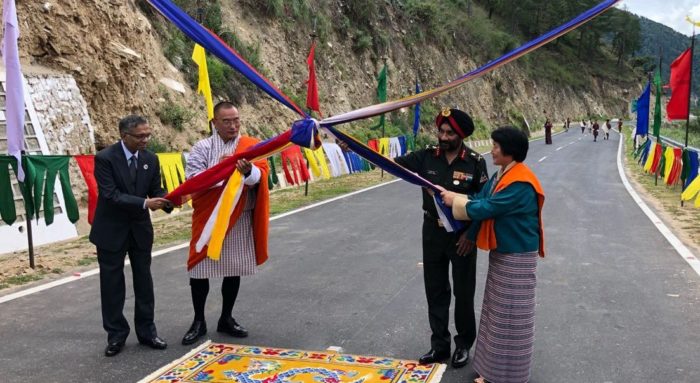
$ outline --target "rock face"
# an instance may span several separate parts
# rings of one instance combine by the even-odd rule
[[[156,115],[164,93],[170,93],[172,98],[195,109],[196,101],[191,92],[187,96],[158,85],[161,78],[171,78],[184,84],[181,74],[172,68],[163,56],[160,44],[149,23],[132,1],[76,0],[72,1],[38,2],[18,2],[17,10],[20,21],[20,48],[23,63],[46,66],[73,75],[86,101],[95,129],[95,138],[98,148],[109,144],[118,138],[117,122],[120,118],[131,113],[142,114],[149,117],[157,133],[163,135],[165,140],[171,140],[175,133],[162,128]]]
[[[203,99],[193,92],[180,73],[164,58],[159,36],[133,0],[88,0],[46,2],[21,1],[17,4],[21,30],[20,49],[24,63],[44,66],[73,75],[87,103],[97,147],[109,144],[117,138],[117,120],[127,114],[137,113],[149,117],[156,136],[175,150],[186,149],[207,130]],[[519,64],[515,62],[438,99],[439,104],[461,107],[489,125],[495,126],[507,123],[514,110],[523,115],[533,124],[544,120],[544,113],[559,122],[568,116],[573,119],[592,114],[620,115],[626,113],[628,94],[640,91],[639,84],[621,84],[606,80],[592,79],[587,90],[576,92],[527,77]],[[247,11],[242,1],[224,1],[222,7],[225,27],[249,44],[260,44],[260,53],[269,79],[297,99],[303,99],[307,72],[305,61],[309,46],[308,31],[285,32],[280,24]],[[350,37],[335,34],[317,48],[317,68],[322,111],[326,117],[374,103],[376,74],[383,63],[368,53],[354,54]],[[390,45],[387,55],[389,70],[389,99],[403,97],[411,92],[416,75],[420,74],[424,89],[430,89],[471,70],[483,63],[454,55],[426,42],[406,47],[400,43],[401,27],[389,19],[387,31],[398,43]],[[280,132],[288,128],[296,116],[268,98],[262,96],[256,103],[241,105],[244,130],[255,135],[268,131]],[[174,102],[192,111],[195,117],[179,131],[162,125],[157,115],[165,102]]]

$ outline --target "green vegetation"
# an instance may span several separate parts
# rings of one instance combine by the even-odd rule
[[[152,136],[150,140],[148,141],[147,145],[147,149],[152,152],[155,153],[165,153],[170,152],[173,150],[172,149],[168,144],[161,141],[156,136]]]
[[[172,126],[176,131],[183,131],[185,124],[191,121],[194,116],[194,113],[178,104],[168,100],[157,113],[158,116],[162,123]]]
[[[194,43],[175,27],[161,17],[145,2],[139,1],[138,3],[142,10],[149,18],[163,41],[164,54],[174,66],[183,72],[192,88],[196,88],[198,80],[198,67],[191,59]],[[229,46],[233,48],[248,62],[261,73],[265,73],[265,71],[260,53],[260,47],[258,42],[248,43],[243,41],[233,32],[224,28],[222,22],[222,11],[220,1],[216,0],[204,2],[202,9],[197,8],[197,2],[185,0],[176,0],[175,3],[186,12],[196,18],[201,10],[202,24],[222,38]],[[255,102],[260,95],[260,91],[252,84],[237,72],[210,54],[207,58],[211,87],[214,94],[225,98],[235,103],[250,102]]]

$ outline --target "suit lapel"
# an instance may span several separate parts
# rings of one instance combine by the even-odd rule
[[[114,155],[117,162],[116,166],[119,171],[122,182],[123,185],[130,194],[135,195],[135,191],[132,185],[128,167],[128,162],[120,141],[115,145],[115,149],[116,153]]]

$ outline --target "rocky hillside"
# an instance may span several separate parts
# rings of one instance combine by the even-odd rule
[[[206,131],[204,102],[194,93],[188,46],[180,47],[179,54],[170,50],[175,33],[160,16],[148,10],[148,5],[130,0],[77,0],[73,1],[21,2],[17,4],[21,27],[20,47],[23,64],[28,68],[39,66],[73,74],[88,104],[99,147],[117,138],[116,121],[130,112],[149,116],[164,149],[185,149]],[[386,9],[381,9],[381,22],[364,29],[350,27],[339,29],[336,23],[350,21],[347,3],[325,1],[333,4],[325,21],[325,31],[317,49],[317,69],[322,111],[327,116],[375,103],[375,77],[385,58],[389,69],[389,99],[408,95],[417,76],[425,89],[439,85],[477,67],[495,56],[473,36],[452,34],[447,43],[427,34],[417,36],[412,26],[420,29],[421,14],[408,17],[405,11],[387,3]],[[441,105],[457,106],[470,112],[485,129],[504,123],[522,121],[522,115],[533,125],[539,124],[546,115],[558,120],[593,115],[626,115],[629,98],[641,90],[637,77],[580,73],[576,86],[559,80],[556,68],[545,68],[547,76],[536,76],[539,60],[579,66],[588,64],[562,61],[556,50],[545,50],[522,61],[513,63],[430,103],[426,110],[434,112]],[[248,46],[254,47],[263,72],[294,99],[304,101],[306,72],[305,60],[310,43],[310,21],[294,23],[295,11],[279,1],[224,0],[219,3],[221,27]],[[296,116],[264,95],[241,97],[244,126],[250,134],[266,136],[289,127]],[[486,18],[486,11],[470,3],[468,25],[478,24],[497,29],[499,21]],[[526,41],[515,34],[501,50]],[[279,17],[260,5],[280,4]],[[395,121],[409,120],[409,110],[392,115]],[[236,79],[229,79],[231,87],[245,87]],[[371,46],[364,49],[357,45],[368,38]],[[184,93],[172,90],[184,84]],[[195,1],[177,1],[189,5]],[[369,123],[357,123],[356,128]]]

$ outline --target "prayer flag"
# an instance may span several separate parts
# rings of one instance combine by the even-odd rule
[[[309,71],[309,77],[307,81],[307,90],[306,107],[311,110],[316,112],[321,116],[320,108],[319,99],[316,76],[314,59],[315,53],[315,46],[316,46],[315,42],[311,46],[309,54],[307,58],[307,64]]]
[[[24,100],[23,81],[19,59],[18,48],[19,28],[14,0],[4,0],[3,5],[3,26],[4,32],[2,52],[3,60],[6,72],[6,121],[8,154],[15,157],[20,164],[21,162],[21,156],[24,149],[24,118],[25,114],[24,109],[25,104]],[[17,177],[20,182],[23,182],[25,177],[23,167],[19,165]]]
[[[420,127],[420,111],[421,103],[417,103],[414,108],[414,115],[413,132],[413,136],[415,137]],[[420,84],[416,80],[416,85],[415,94],[417,94],[421,93],[421,89]]]
[[[96,179],[94,175],[94,155],[76,155],[74,157],[86,182],[88,194],[88,222],[92,224],[97,203],[98,195],[98,189]]]
[[[654,83],[656,91],[655,108],[654,114],[653,133],[657,140],[658,141],[660,135],[661,119],[661,94],[662,96],[661,87],[661,77],[660,70],[657,70],[654,79]]]
[[[377,98],[380,103],[383,103],[387,101],[387,66],[385,63],[377,78],[378,83],[377,90]],[[380,119],[380,123],[372,128],[380,128],[384,127],[385,123],[385,115],[381,113]]]
[[[637,101],[637,118],[636,135],[641,136],[645,136],[648,134],[649,116],[650,94],[650,84],[648,83],[644,90],[642,94]]]
[[[688,118],[689,108],[689,103],[690,81],[691,75],[690,70],[692,58],[689,48],[676,58],[671,65],[670,85],[672,93],[669,101],[667,105],[667,115],[669,120],[684,120]]]
[[[192,60],[198,65],[198,82],[197,93],[204,96],[206,104],[208,121],[212,120],[214,116],[213,107],[214,108],[208,72],[206,57],[206,52],[203,47],[196,43],[192,55]]]

